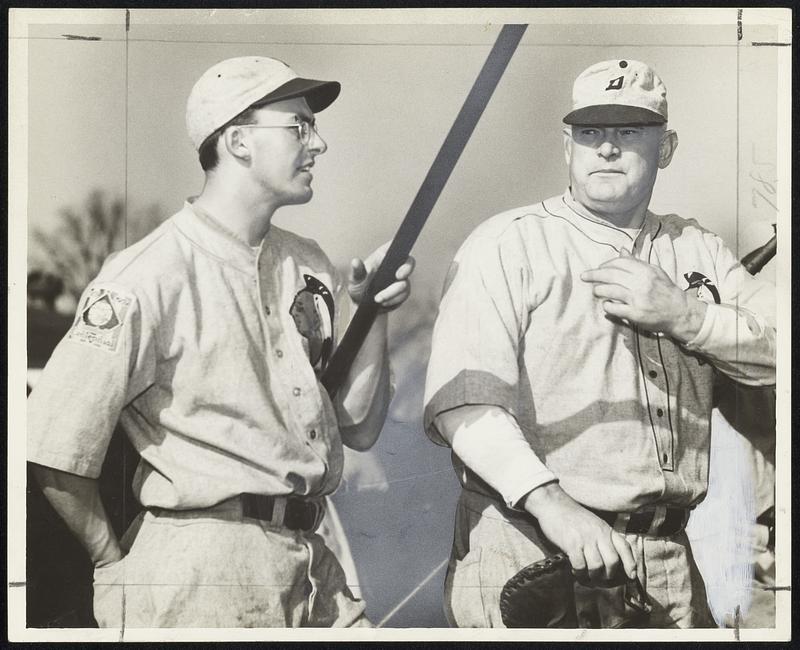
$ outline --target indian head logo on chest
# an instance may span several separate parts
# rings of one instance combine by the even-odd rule
[[[683,274],[688,286],[686,287],[685,291],[696,290],[696,294],[697,298],[706,302],[720,304],[721,301],[719,292],[717,288],[708,277],[701,273],[696,271]]]
[[[289,311],[300,334],[307,340],[309,348],[309,357],[311,364],[315,369],[320,371],[324,369],[332,352],[333,342],[333,327],[335,310],[333,297],[331,292],[326,285],[312,275],[302,274],[306,285],[295,296]]]

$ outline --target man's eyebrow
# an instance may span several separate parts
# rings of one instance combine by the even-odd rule
[[[295,122],[307,122],[314,126],[315,123],[315,117],[312,115],[310,116],[299,113],[295,113],[292,117]]]

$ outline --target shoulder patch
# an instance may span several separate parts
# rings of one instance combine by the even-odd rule
[[[68,339],[111,352],[116,350],[122,328],[134,298],[131,294],[106,287],[96,286],[91,287],[83,303],[79,309],[78,316],[68,335]]]

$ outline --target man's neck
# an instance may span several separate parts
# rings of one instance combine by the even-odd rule
[[[640,229],[644,222],[646,216],[649,203],[649,199],[632,209],[625,211],[605,210],[600,207],[589,207],[575,197],[570,191],[572,200],[588,213],[597,219],[604,221],[622,230],[634,231]]]
[[[250,246],[259,246],[268,231],[272,217],[277,207],[254,192],[253,188],[242,184],[241,180],[233,178],[226,179],[215,176],[208,176],[202,192],[195,201],[195,204],[209,214],[234,235]]]

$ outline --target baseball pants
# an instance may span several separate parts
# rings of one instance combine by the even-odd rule
[[[492,498],[463,489],[457,508],[453,549],[445,581],[445,613],[451,625],[462,627],[504,627],[499,606],[501,590],[509,578],[526,566],[554,553],[557,549],[543,539],[533,519],[523,513],[510,518]],[[637,571],[652,606],[648,627],[666,628],[715,627],[707,602],[704,584],[693,558],[685,532],[681,531],[672,537],[658,538],[632,534],[625,534],[637,561]],[[622,588],[615,590],[596,589],[597,597],[592,614],[602,624],[604,617],[612,621],[624,606]]]
[[[294,531],[242,516],[240,503],[234,499],[208,509],[181,512],[155,509],[145,511],[138,516],[121,541],[124,550],[130,549],[122,560],[106,567],[96,569],[94,575],[94,613],[99,627],[332,627],[349,626],[372,627],[364,615],[365,604],[350,592],[341,565],[319,535]]]

